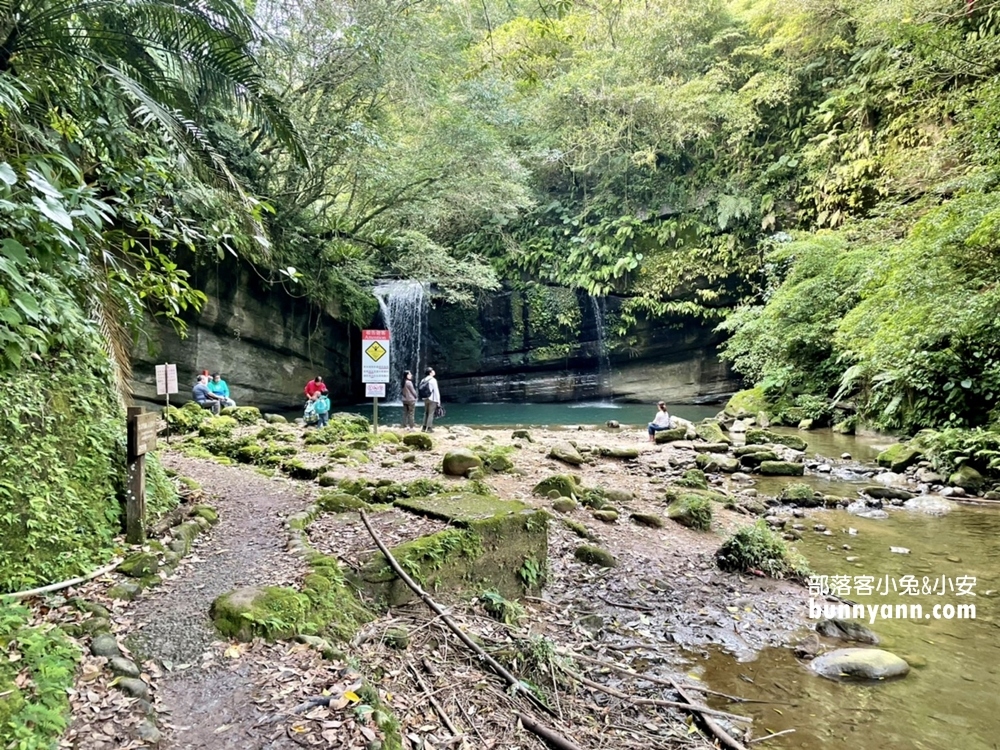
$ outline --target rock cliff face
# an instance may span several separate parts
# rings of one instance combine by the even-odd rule
[[[610,396],[621,401],[691,403],[719,401],[740,388],[739,381],[717,357],[718,338],[711,327],[685,320],[636,326],[626,341],[602,336],[602,329],[611,330],[624,300],[610,297],[600,307],[582,292],[536,284],[525,291],[506,291],[485,296],[475,308],[441,304],[430,309],[422,361],[435,365],[446,401],[546,402],[601,399]],[[178,365],[180,401],[188,400],[195,375],[203,369],[222,372],[237,402],[273,410],[300,407],[303,384],[317,374],[324,375],[335,402],[356,404],[365,398],[360,376],[360,332],[336,318],[338,311],[322,312],[302,299],[292,297],[279,286],[267,287],[252,270],[231,262],[219,268],[201,269],[193,274],[193,283],[209,297],[201,313],[190,317],[187,337],[181,340],[170,326],[153,321],[135,353],[133,386],[138,400],[164,403],[155,393],[154,364],[172,361]],[[371,326],[383,325],[377,317]]]
[[[336,401],[352,402],[352,340],[356,349],[358,336],[352,336],[350,327],[302,299],[292,297],[279,286],[267,287],[250,268],[230,262],[216,268],[202,268],[192,273],[194,285],[206,293],[208,301],[200,313],[190,318],[187,337],[181,340],[169,325],[150,321],[147,335],[138,345],[133,359],[134,376],[133,387],[137,400],[163,403],[163,398],[156,396],[154,365],[167,362],[178,364],[179,401],[188,401],[195,376],[203,369],[220,372],[229,385],[232,397],[239,404],[255,405],[269,410],[300,407],[305,381],[322,374]]]
[[[430,310],[428,360],[436,367],[446,401],[530,401],[539,402],[596,399],[612,395],[616,400],[646,402],[661,398],[673,402],[710,402],[720,400],[740,388],[739,381],[717,355],[718,337],[709,326],[679,319],[670,323],[640,324],[624,342],[606,335],[624,300],[612,297],[605,300],[603,311],[586,295],[562,288],[538,285],[524,292],[509,291],[485,297],[475,309],[444,305]]]

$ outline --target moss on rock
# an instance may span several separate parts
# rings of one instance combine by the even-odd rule
[[[897,443],[878,454],[876,461],[881,466],[887,468],[896,473],[901,473],[921,459],[922,455],[920,451],[904,443]]]
[[[229,437],[239,424],[234,418],[226,416],[214,416],[203,420],[198,426],[198,432],[201,437]]]
[[[751,429],[747,431],[745,441],[747,445],[761,444],[772,444],[783,445],[799,451],[805,451],[807,447],[806,441],[795,435],[788,435],[763,429]]]
[[[566,474],[558,474],[546,478],[542,480],[534,487],[533,492],[537,495],[551,497],[550,493],[554,491],[558,492],[560,496],[573,498],[583,493],[583,489],[578,483],[574,476]]]
[[[307,619],[310,607],[309,597],[293,589],[285,587],[243,587],[218,597],[211,606],[210,616],[217,630],[224,636],[247,642],[254,637],[262,637],[269,640],[288,638],[298,633]]]
[[[711,502],[702,495],[690,493],[680,495],[669,507],[667,511],[668,517],[681,525],[698,530],[706,531],[710,529],[713,515]]]
[[[760,412],[766,412],[770,407],[762,387],[756,387],[735,393],[729,400],[724,408],[725,415],[742,419],[756,416]]]
[[[687,435],[687,429],[684,425],[679,427],[657,431],[654,439],[656,444],[664,444],[684,440]]]
[[[433,447],[433,442],[430,436],[424,433],[411,433],[404,436],[402,440],[403,444],[421,450],[431,450]]]
[[[674,483],[680,487],[685,487],[695,489],[707,490],[708,486],[707,479],[703,470],[699,469],[692,469],[685,471],[681,478]]]
[[[465,448],[457,448],[449,451],[445,454],[442,463],[442,470],[445,475],[452,476],[466,476],[471,470],[483,467],[483,461],[476,453],[469,449]]]
[[[159,562],[157,557],[154,553],[148,552],[138,552],[127,557],[118,567],[118,571],[127,576],[134,578],[142,578],[156,573],[159,568]]]
[[[580,545],[574,551],[574,557],[578,560],[586,564],[609,568],[617,567],[617,561],[611,553],[599,547],[591,545]]]
[[[337,513],[361,510],[369,508],[369,504],[355,496],[344,493],[329,492],[321,494],[317,501],[317,505],[322,511],[330,513]]]
[[[758,468],[761,474],[767,476],[804,476],[804,465],[800,463],[784,461],[762,461]]]
[[[713,420],[707,420],[695,426],[695,430],[698,437],[708,443],[723,443],[727,445],[731,444],[732,440],[726,435],[717,421]]]

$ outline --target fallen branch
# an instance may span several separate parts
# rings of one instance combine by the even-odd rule
[[[461,734],[456,728],[445,711],[438,701],[434,698],[429,689],[417,670],[412,665],[408,664],[407,667],[415,679],[418,685],[450,733],[456,737]]]
[[[552,747],[557,748],[557,750],[582,750],[575,744],[524,714],[516,711],[515,714],[524,728],[541,738]]]
[[[451,619],[444,611],[401,567],[372,527],[366,513],[360,509],[359,514],[366,528],[390,566],[398,577],[439,616],[441,622],[445,625],[496,674],[504,679],[511,689],[524,695],[530,702],[550,715],[554,715],[552,710],[531,693],[520,680],[490,656],[461,629]]]
[[[746,747],[732,736],[709,716],[701,711],[700,719],[708,730],[717,737],[722,745],[732,750],[746,750]],[[674,687],[682,698],[694,707],[694,701],[678,684],[674,683]]]
[[[62,590],[70,587],[90,580],[113,571],[123,562],[123,559],[117,559],[112,563],[89,574],[83,576],[25,591],[10,594],[0,595],[0,599],[7,597],[14,600],[18,600],[30,597]]]
[[[761,737],[750,740],[747,744],[753,744],[761,742],[772,739],[777,737],[795,732],[795,728],[791,728],[781,731],[777,732]]]
[[[587,678],[565,667],[560,667],[564,671],[582,684],[617,698],[639,705],[645,705],[680,709],[705,715],[712,715],[737,721],[752,722],[748,717],[708,708],[687,699],[688,703],[673,701],[633,696],[613,688],[601,684]]]

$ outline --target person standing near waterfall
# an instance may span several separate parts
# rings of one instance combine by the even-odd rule
[[[415,428],[415,406],[418,396],[417,391],[413,383],[411,372],[407,370],[403,374],[402,395],[403,415],[402,428],[409,429]]]
[[[433,367],[427,367],[425,376],[420,382],[418,390],[418,396],[424,400],[425,411],[422,430],[424,432],[432,432],[435,413],[441,402],[441,398]]]

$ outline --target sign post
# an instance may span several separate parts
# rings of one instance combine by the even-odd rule
[[[390,380],[390,330],[367,329],[362,331],[362,380],[366,385],[366,397],[373,397],[373,430],[378,433],[378,397],[385,397],[385,386]]]
[[[157,391],[157,395],[165,395],[166,399],[166,403],[165,408],[169,408],[169,394],[178,392],[177,379],[177,371],[176,364],[155,365],[155,371]],[[167,421],[167,442],[170,443],[170,425]]]
[[[157,430],[157,413],[147,412],[141,407],[129,407],[127,411],[127,458],[126,541],[131,544],[143,544],[145,539],[145,454],[156,448]]]

